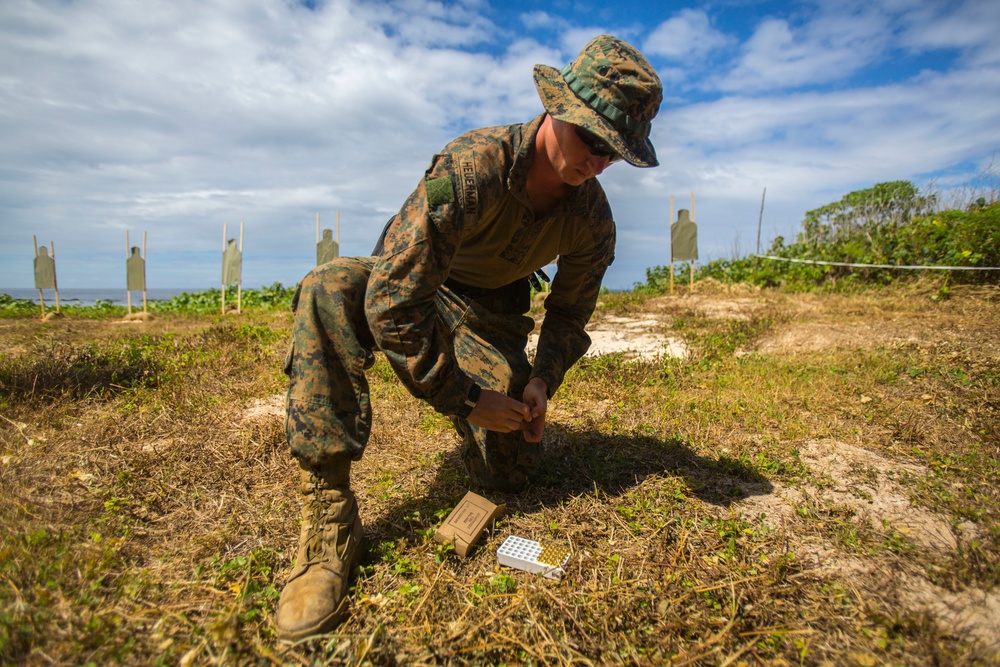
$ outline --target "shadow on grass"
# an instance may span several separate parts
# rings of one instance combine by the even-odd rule
[[[625,494],[651,476],[683,478],[688,493],[707,503],[723,507],[751,496],[770,494],[774,488],[769,480],[754,467],[726,458],[713,459],[697,454],[679,438],[660,439],[641,435],[611,435],[593,430],[578,431],[551,423],[546,426],[541,470],[534,483],[524,491],[516,494],[485,492],[481,494],[497,504],[504,503],[512,511],[529,514],[582,494],[598,492],[613,497]],[[370,528],[375,541],[420,540],[418,532],[436,526],[435,513],[454,507],[470,487],[457,447],[445,455],[435,477],[422,496],[409,499],[387,510]]]

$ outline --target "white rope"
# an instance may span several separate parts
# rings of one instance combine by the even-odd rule
[[[796,263],[837,266],[867,268],[905,269],[918,270],[977,270],[981,271],[996,270],[1000,270],[1000,267],[947,266],[913,266],[882,264],[865,264],[838,262],[795,259],[774,256],[752,255],[752,256],[764,259],[784,261]]]

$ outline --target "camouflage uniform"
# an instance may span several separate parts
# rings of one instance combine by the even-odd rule
[[[333,629],[347,614],[349,572],[359,557],[362,528],[350,479],[350,461],[361,458],[371,430],[371,405],[365,372],[374,362],[373,350],[380,350],[409,391],[452,419],[463,439],[463,456],[473,487],[514,490],[523,486],[537,466],[539,444],[526,442],[521,432],[502,434],[474,426],[466,420],[473,408],[466,400],[474,384],[505,393],[520,402],[530,377],[543,378],[551,397],[568,369],[591,344],[584,328],[595,306],[604,272],[613,260],[615,228],[602,187],[593,178],[569,190],[554,211],[536,219],[526,189],[543,115],[527,124],[477,130],[459,137],[434,158],[422,181],[387,227],[372,257],[340,258],[313,270],[301,283],[295,299],[293,343],[285,369],[289,376],[287,436],[293,454],[300,459],[300,490],[303,495],[303,520],[296,562],[279,600],[275,621],[280,638],[295,642]],[[616,155],[639,167],[656,166],[656,155],[647,135],[663,94],[660,81],[643,55],[625,43],[606,35],[595,38],[562,72],[537,64],[533,76],[547,115],[573,125],[581,144],[593,159],[609,160]],[[533,365],[528,362],[524,349],[534,321],[525,316],[529,304],[526,276],[559,258]]]
[[[603,275],[613,259],[615,228],[604,191],[594,178],[577,187],[547,216],[537,220],[530,206],[525,184],[543,114],[529,123],[476,130],[457,138],[435,157],[421,182],[386,229],[378,257],[341,258],[313,270],[302,282],[296,296],[293,344],[286,369],[291,381],[288,396],[288,440],[294,455],[310,466],[320,466],[339,458],[360,459],[370,434],[371,408],[365,371],[374,361],[372,351],[379,348],[409,391],[452,419],[463,438],[463,458],[474,485],[487,488],[522,487],[537,466],[539,444],[525,442],[522,433],[494,433],[468,423],[466,398],[473,382],[518,399],[531,376],[543,378],[551,396],[561,383],[566,370],[590,347],[584,328],[595,307]],[[534,322],[526,315],[528,300],[516,298],[521,280],[559,257],[533,366],[526,359],[525,347]],[[476,298],[488,289],[505,296],[495,300]]]

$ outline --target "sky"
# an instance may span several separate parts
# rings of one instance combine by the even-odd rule
[[[817,2],[564,0],[141,0],[4,0],[0,5],[0,288],[33,288],[33,241],[54,246],[59,288],[125,287],[127,245],[146,245],[147,287],[203,289],[220,285],[224,230],[234,239],[243,225],[243,286],[294,284],[314,265],[317,213],[323,228],[339,229],[341,255],[368,255],[381,230],[419,181],[436,150],[467,129],[528,121],[543,111],[531,77],[536,62],[562,68],[594,35],[611,33],[638,47],[658,71],[666,92],[651,135],[661,166],[649,170],[616,163],[601,176],[619,227],[616,259],[604,280],[608,289],[627,289],[644,280],[646,268],[669,264],[670,205],[694,209],[701,262],[755,253],[759,224],[763,251],[777,235],[794,240],[805,212],[882,181],[910,180],[922,189],[961,197],[985,174],[996,174],[1000,122],[1000,1],[822,0]]]

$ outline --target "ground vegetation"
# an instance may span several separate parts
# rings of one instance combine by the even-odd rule
[[[399,664],[848,664],[955,665],[997,660],[1000,566],[999,293],[987,285],[956,286],[942,301],[938,282],[842,294],[791,293],[704,281],[672,295],[608,294],[592,325],[622,328],[635,319],[652,332],[681,342],[682,354],[636,355],[626,350],[588,356],[570,372],[549,413],[544,474],[528,493],[493,498],[508,510],[469,559],[431,539],[439,524],[468,488],[448,421],[408,395],[381,357],[370,374],[377,418],[369,450],[354,472],[369,546],[352,590],[353,613],[337,633],[291,648],[276,642],[272,620],[277,596],[294,556],[299,520],[295,467],[283,441],[282,365],[292,320],[286,311],[248,311],[241,315],[164,315],[145,322],[69,317],[44,323],[31,316],[0,319],[0,649],[0,662],[16,664]],[[572,555],[561,582],[498,566],[495,550],[510,533],[570,548]]]

